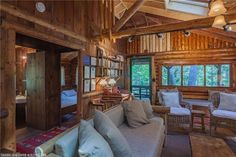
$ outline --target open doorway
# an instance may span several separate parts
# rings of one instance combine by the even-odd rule
[[[61,110],[60,115],[61,113],[61,119],[62,123],[67,124],[69,125],[77,122],[76,114],[78,101],[77,95],[78,85],[78,76],[79,78],[78,69],[78,53],[79,52],[76,51],[72,52],[67,52],[61,53],[60,59],[61,77],[60,75],[61,83]]]
[[[134,95],[136,97],[143,100],[152,100],[151,96],[152,91],[151,78],[152,78],[151,73],[151,58],[132,58],[131,61],[131,82],[131,91]]]
[[[33,153],[35,147],[52,138],[61,132],[65,131],[66,127],[62,127],[61,120],[61,114],[65,112],[61,109],[61,89],[62,91],[61,82],[61,58],[60,60],[61,53],[68,52],[76,52],[78,57],[78,51],[70,48],[58,45],[20,34],[16,34],[16,90],[15,88],[16,96],[16,143],[17,152],[24,153]],[[75,100],[74,106],[67,111],[75,112],[77,108],[77,100]],[[77,86],[75,83],[70,87],[76,89],[77,91]],[[69,110],[73,108],[73,111]]]

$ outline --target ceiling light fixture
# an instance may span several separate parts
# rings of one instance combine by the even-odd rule
[[[158,38],[163,38],[164,34],[162,33],[158,33],[156,34]]]
[[[134,36],[130,36],[128,39],[129,44],[130,43],[133,42],[134,38]]]
[[[191,32],[189,31],[184,30],[184,35],[185,37],[189,37],[191,34]]]
[[[36,2],[36,5],[35,6],[37,11],[42,13],[46,11],[46,7],[44,3],[42,2]]]
[[[232,27],[231,24],[225,24],[227,25],[223,26],[225,32],[226,31],[232,31]]]
[[[226,9],[224,5],[224,2],[221,0],[212,0],[210,4],[210,9],[208,15],[211,16],[216,16],[226,13],[227,10]]]
[[[222,30],[223,26],[225,26],[227,24],[225,20],[225,17],[222,15],[218,15],[220,16],[216,16],[212,25],[212,27],[221,28]]]

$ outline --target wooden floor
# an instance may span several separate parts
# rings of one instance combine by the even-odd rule
[[[20,128],[16,130],[16,141],[19,142],[25,140],[34,136],[45,131],[38,130],[30,127],[27,127],[25,123],[23,126],[23,122],[22,124],[17,124],[22,127],[20,127]],[[76,114],[72,113],[67,115],[62,118],[62,122],[61,126],[68,127],[70,127],[78,123],[77,119],[76,118]]]

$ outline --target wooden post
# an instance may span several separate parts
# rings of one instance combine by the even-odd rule
[[[77,119],[78,121],[82,118],[84,117],[83,110],[83,99],[82,101],[83,97],[82,99],[83,91],[83,52],[80,50],[78,53],[78,72],[79,76],[78,79],[77,94],[78,94],[77,96],[78,100],[77,109]]]
[[[15,59],[15,31],[0,28],[0,60],[0,107],[5,109],[8,110],[8,117],[1,119],[0,124],[0,131],[1,135],[0,142],[0,148],[5,148],[14,151],[16,150],[16,140],[15,129],[16,131],[15,124],[15,107],[16,109],[15,100],[16,94],[15,89],[16,91],[15,82],[15,70],[16,66]]]

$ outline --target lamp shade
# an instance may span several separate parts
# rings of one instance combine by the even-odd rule
[[[223,28],[224,25],[225,27],[226,23],[225,19],[223,15],[219,15],[221,16],[216,16],[214,21],[212,25],[212,27]]]
[[[106,87],[108,84],[106,80],[107,79],[102,79],[99,83],[99,85],[103,86],[101,87]]]
[[[226,9],[224,6],[224,4],[222,0],[214,0],[216,1],[212,1],[210,5],[210,9],[208,15],[211,16],[216,16],[226,13],[227,10]]]

